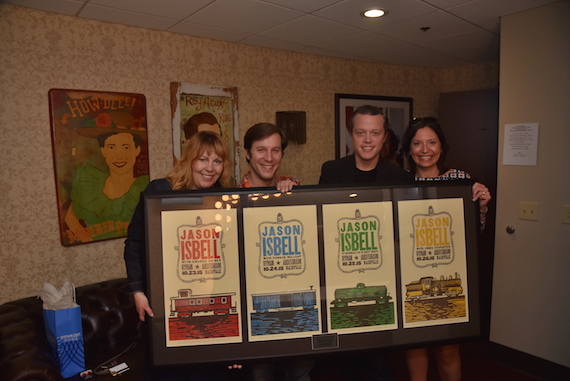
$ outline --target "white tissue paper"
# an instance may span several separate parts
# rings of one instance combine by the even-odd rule
[[[74,287],[72,283],[66,280],[59,291],[53,284],[46,282],[43,284],[43,288],[40,292],[40,296],[43,302],[43,309],[54,310],[59,310],[77,307],[78,305],[75,301],[75,296]]]

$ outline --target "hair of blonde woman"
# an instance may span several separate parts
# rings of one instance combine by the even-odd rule
[[[230,172],[231,164],[227,146],[220,136],[214,133],[205,131],[201,131],[189,139],[181,156],[171,171],[166,177],[170,183],[173,190],[185,190],[192,189],[194,182],[193,183],[192,166],[203,154],[209,154],[213,152],[219,156],[223,163],[223,171],[213,188],[225,188],[230,186],[231,173]]]

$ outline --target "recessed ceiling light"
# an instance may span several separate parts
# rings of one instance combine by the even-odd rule
[[[381,17],[385,15],[385,11],[384,11],[380,9],[370,9],[365,11],[364,10],[363,14],[365,17],[372,18],[376,18]]]

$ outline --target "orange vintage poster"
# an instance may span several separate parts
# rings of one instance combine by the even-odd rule
[[[463,198],[458,198],[398,201],[400,233],[400,251],[402,290],[402,298],[404,302],[404,328],[449,324],[469,321],[467,267]]]
[[[184,151],[187,140],[200,131],[209,131],[220,135],[227,144],[229,154],[232,165],[232,180],[239,179],[239,164],[238,145],[239,139],[238,96],[236,87],[229,87],[173,82],[171,86],[171,104],[173,139],[173,152],[177,160]]]
[[[51,89],[49,93],[53,148],[61,243],[67,246],[126,236],[128,226],[139,200],[141,191],[145,189],[149,182],[146,106],[145,95],[138,94],[59,89]]]
[[[162,221],[165,323],[167,347],[241,342],[240,290],[239,267],[239,251],[237,237],[237,214],[235,209],[162,211]]]

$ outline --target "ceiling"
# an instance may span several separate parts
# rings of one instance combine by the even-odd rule
[[[500,17],[550,3],[557,0],[0,0],[7,3],[68,15],[218,40],[311,54],[369,61],[435,67],[448,67],[499,59]],[[379,19],[365,19],[360,12],[373,7],[380,7],[388,13]]]

